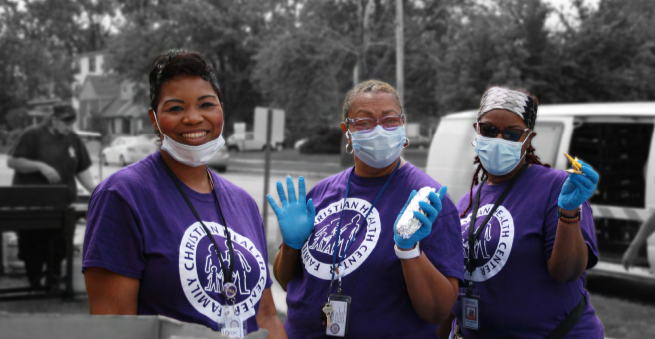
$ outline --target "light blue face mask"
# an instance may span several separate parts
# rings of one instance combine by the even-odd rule
[[[352,145],[355,155],[366,164],[374,168],[383,168],[388,166],[398,159],[407,139],[403,125],[392,131],[385,130],[382,126],[378,125],[371,132],[363,133],[358,131],[350,133],[350,130],[346,134],[352,135]]]
[[[525,154],[521,154],[522,145],[528,140],[527,136],[523,142],[515,142],[506,140],[499,138],[491,138],[478,135],[475,140],[476,140],[475,150],[478,154],[481,163],[486,171],[497,176],[508,174],[518,165]],[[531,131],[527,134],[530,135]]]

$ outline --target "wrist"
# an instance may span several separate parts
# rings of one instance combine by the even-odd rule
[[[399,246],[397,246],[400,251],[410,251],[415,249],[417,245],[418,244],[415,244],[410,247],[406,248]]]
[[[559,207],[557,213],[558,218],[560,222],[567,224],[579,224],[582,218],[581,210],[582,209],[578,208],[574,210],[566,210]]]
[[[399,259],[412,259],[421,256],[421,252],[420,247],[418,242],[411,248],[407,249],[403,249],[396,244],[394,248],[396,254]]]
[[[574,217],[578,214],[579,208],[577,208],[573,210],[566,210],[560,207],[559,206],[559,210],[561,214],[567,217]]]

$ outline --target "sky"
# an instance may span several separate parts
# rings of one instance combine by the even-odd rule
[[[562,11],[567,15],[573,15],[572,0],[541,0],[545,3],[550,4],[554,8]],[[563,27],[558,16],[552,13],[546,22],[546,26],[554,30],[562,29]],[[591,6],[596,9],[600,0],[583,0],[584,4],[588,6]]]

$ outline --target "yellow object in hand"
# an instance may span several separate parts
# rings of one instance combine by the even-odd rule
[[[570,169],[566,170],[568,173],[575,174],[583,174],[583,172],[581,170],[581,165],[579,162],[577,156],[575,159],[568,155],[569,154],[564,153],[564,154],[572,164],[573,168],[574,169]]]

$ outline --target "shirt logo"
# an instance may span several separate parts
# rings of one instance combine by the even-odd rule
[[[218,251],[214,250],[214,246],[198,221],[187,228],[180,244],[179,257],[179,263],[180,281],[184,292],[190,304],[199,312],[214,321],[223,316],[227,307],[233,307],[231,303],[227,306],[225,298],[221,293],[226,278],[218,260],[222,260],[226,268],[229,268],[231,258],[227,243],[224,226],[213,222],[204,222],[219,247]],[[255,315],[255,306],[259,301],[265,287],[267,274],[267,264],[259,251],[249,239],[229,229],[233,247],[234,261],[234,266],[231,280],[236,286],[237,291],[234,305],[234,313],[241,317],[244,321]]]
[[[71,158],[75,158],[76,157],[75,150],[71,145],[68,150],[69,152],[69,154]]]
[[[329,281],[332,277],[332,265],[335,246],[339,257],[343,256],[350,241],[354,239],[348,253],[339,266],[339,271],[345,276],[351,273],[363,264],[377,244],[380,234],[380,222],[378,210],[373,208],[365,222],[364,218],[371,207],[370,203],[364,200],[356,198],[348,198],[345,204],[343,199],[324,208],[316,214],[314,231],[302,248],[302,258],[306,271],[318,278]],[[344,210],[341,231],[338,241],[336,239],[336,234],[342,209]],[[360,228],[359,234],[354,238]]]
[[[512,216],[506,208],[499,206],[488,223],[477,227],[474,231],[478,231],[479,227],[484,227],[475,241],[473,245],[473,260],[475,260],[476,266],[472,276],[465,270],[465,279],[479,282],[487,280],[493,277],[500,272],[505,265],[511,253],[514,236],[514,225]],[[462,227],[462,235],[464,251],[464,263],[469,259],[469,248],[468,236],[472,213],[465,218],[460,220]],[[493,204],[488,204],[479,208],[476,220],[482,221],[489,213],[493,207]]]

